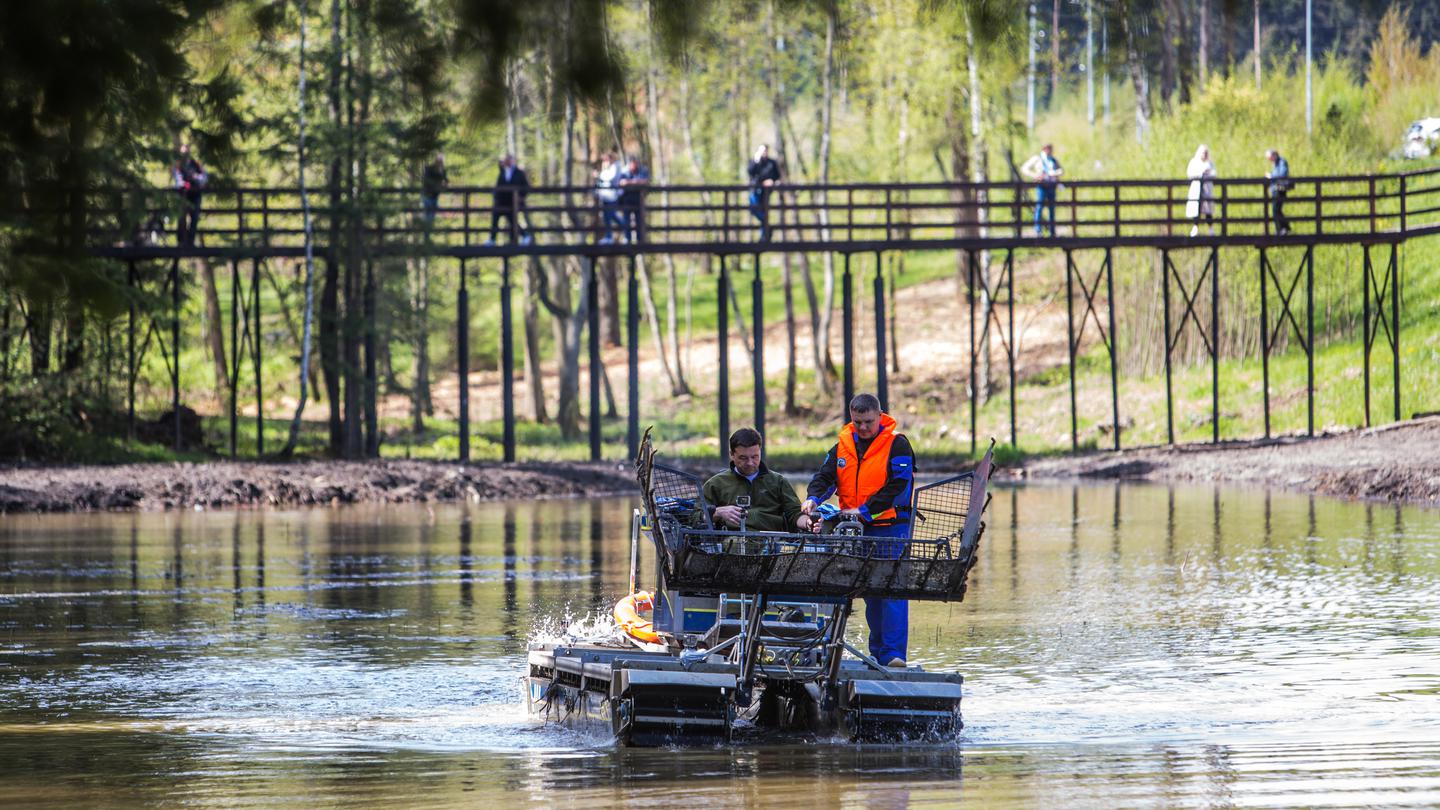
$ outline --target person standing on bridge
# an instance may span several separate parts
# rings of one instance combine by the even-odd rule
[[[895,540],[875,542],[872,552],[876,558],[897,559],[903,551],[910,527],[913,477],[915,470],[914,453],[907,438],[898,431],[896,420],[882,412],[878,399],[870,393],[857,394],[849,404],[850,422],[841,429],[837,444],[833,446],[807,488],[807,497],[800,510],[811,517],[832,494],[837,496],[842,517],[859,520],[867,537],[891,538]],[[878,662],[891,667],[905,667],[908,638],[908,604],[905,600],[866,598],[866,619],[869,630],[869,652]]]
[[[182,209],[178,225],[178,241],[180,246],[192,248],[195,244],[201,210],[203,189],[208,185],[208,175],[200,163],[193,155],[189,144],[181,144],[178,159],[172,168],[172,184],[182,198]]]
[[[625,168],[620,172],[618,183],[622,190],[619,204],[622,221],[622,237],[631,244],[640,243],[644,233],[644,193],[650,182],[649,172],[640,163],[637,158],[632,155],[627,158]]]
[[[750,187],[749,194],[749,210],[759,222],[760,228],[759,242],[769,242],[770,232],[768,225],[768,198],[772,188],[782,179],[779,163],[768,155],[768,146],[762,143],[757,149],[754,156],[748,167]]]
[[[1187,176],[1190,180],[1186,205],[1186,217],[1194,222],[1189,234],[1192,238],[1197,236],[1199,221],[1202,216],[1207,221],[1209,233],[1213,236],[1214,190],[1215,169],[1207,145],[1201,144],[1187,166]]]
[[[1034,210],[1034,228],[1037,236],[1043,235],[1042,224],[1042,211],[1048,208],[1050,236],[1055,237],[1055,209],[1059,180],[1064,171],[1054,155],[1053,145],[1047,143],[1041,148],[1040,152],[1028,159],[1021,167],[1021,172],[1036,183],[1036,204]]]
[[[421,196],[424,224],[427,231],[433,226],[433,222],[438,212],[439,196],[448,183],[448,176],[443,152],[437,152],[433,162],[425,167],[422,174],[422,189]]]
[[[1289,178],[1288,162],[1274,149],[1268,149],[1265,156],[1273,167],[1266,174],[1269,194],[1272,199],[1272,213],[1277,235],[1288,235],[1291,231],[1289,220],[1285,217],[1283,208],[1287,194],[1293,184]]]
[[[603,234],[598,244],[606,245],[614,243],[613,228],[624,228],[625,223],[619,212],[619,203],[622,192],[619,186],[621,167],[617,164],[614,152],[605,152],[602,156],[601,166],[594,174],[596,185],[596,197],[601,209],[601,218]]]
[[[517,166],[514,155],[508,153],[501,158],[493,195],[492,224],[486,246],[494,246],[500,221],[508,218],[510,243],[514,243],[516,233],[522,246],[532,244],[531,236],[521,218],[530,184],[526,172]]]

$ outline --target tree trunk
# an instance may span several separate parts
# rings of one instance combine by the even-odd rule
[[[1160,17],[1155,23],[1160,29],[1159,34],[1161,57],[1161,66],[1159,96],[1159,103],[1161,111],[1168,111],[1177,88],[1177,41],[1178,37],[1176,20],[1173,11],[1176,0],[1161,0]]]
[[[530,398],[532,420],[542,425],[548,421],[546,398],[542,374],[541,343],[539,318],[537,273],[541,271],[537,265],[538,260],[532,260],[526,267],[524,278],[524,356],[523,367]]]
[[[646,102],[645,119],[654,179],[663,187],[671,182],[669,160],[660,113],[660,102],[653,11],[653,4],[647,4],[647,10],[651,13],[645,81],[645,96]],[[660,353],[663,360],[665,351],[670,351],[670,358],[665,364],[673,397],[688,394],[690,390],[685,379],[677,332],[678,324],[677,272],[675,257],[667,252],[663,257],[666,272],[669,297],[667,303],[665,349]],[[664,225],[669,225],[669,192],[664,190],[661,194],[661,206],[666,212]]]
[[[291,340],[298,348],[302,343],[302,337],[301,328],[297,326],[292,312],[288,304],[288,294],[280,285],[268,261],[261,265],[263,274],[274,292],[281,316]],[[308,379],[310,388],[318,395],[319,387],[312,357],[307,359],[306,363],[309,367],[309,374]],[[298,264],[303,266],[303,261]]]
[[[196,260],[200,268],[206,311],[205,330],[215,372],[216,390],[216,398],[223,398],[222,393],[230,388],[229,373],[224,334],[224,325],[215,278],[214,268],[210,260],[201,258]]]
[[[1125,44],[1126,64],[1133,84],[1136,97],[1136,139],[1143,143],[1148,133],[1151,112],[1148,81],[1142,61],[1134,21],[1131,17],[1131,3],[1127,0],[1123,0],[1119,4],[1119,19]]]
[[[424,417],[433,415],[434,410],[430,386],[430,360],[428,350],[428,312],[430,300],[429,277],[429,257],[422,256],[414,262],[415,271],[412,283],[412,310],[414,317],[412,337],[415,360],[415,379],[412,389],[412,428],[418,434],[424,431]]]
[[[31,365],[31,376],[37,379],[46,376],[50,371],[51,334],[53,327],[53,305],[46,301],[32,300],[29,317],[29,342]]]
[[[332,143],[328,171],[329,210],[328,221],[328,249],[325,258],[325,276],[321,299],[320,355],[329,406],[329,450],[332,455],[343,455],[345,440],[342,417],[341,362],[340,267],[336,251],[341,242],[339,213],[341,209],[341,160]],[[331,52],[329,56],[327,94],[329,121],[332,132],[339,132],[342,128],[340,89],[341,69],[341,37],[340,33],[341,3],[337,0],[331,0]]]
[[[1199,81],[1202,86],[1208,82],[1209,65],[1208,61],[1209,51],[1209,11],[1210,5],[1209,0],[1198,0],[1199,11],[1198,20],[1198,69]]]
[[[325,399],[329,406],[329,449],[332,454],[339,454],[343,443],[341,384],[338,341],[339,269],[332,256],[327,254],[324,258],[324,275],[320,299],[319,334],[318,338],[321,372],[326,392]],[[331,203],[335,205],[336,201],[332,196]]]
[[[1163,0],[1165,50],[1168,63],[1173,71],[1173,92],[1177,94],[1178,103],[1185,104],[1190,100],[1191,66],[1189,38],[1188,3],[1180,0]],[[1166,98],[1170,97],[1168,92]]]
[[[1060,0],[1053,0],[1052,7],[1052,23],[1050,33],[1051,55],[1051,78],[1049,99],[1047,105],[1047,109],[1053,109],[1058,100],[1058,91],[1059,75],[1061,67],[1059,46],[1060,42],[1060,26],[1059,22]]]
[[[768,82],[771,88],[771,106],[773,130],[772,147],[775,152],[774,158],[782,169],[782,178],[788,170],[784,145],[784,122],[786,111],[786,88],[783,74],[777,63],[782,41],[776,33],[776,0],[772,0],[767,6],[766,25],[768,38],[772,45],[767,51]],[[793,255],[787,251],[782,258],[782,281],[784,297],[786,332],[786,372],[784,402],[784,412],[791,416],[799,412],[796,397],[797,371],[797,347],[793,281]],[[785,211],[783,205],[777,205],[771,215],[778,214],[778,230],[783,236]],[[777,196],[776,201],[781,203],[784,199]],[[817,379],[824,376],[817,373]]]
[[[304,235],[305,298],[302,339],[300,349],[299,395],[296,409],[292,418],[286,443],[280,452],[280,457],[291,457],[297,444],[302,415],[306,404],[307,383],[310,373],[310,342],[313,322],[314,302],[313,224],[306,185],[306,77],[305,66],[306,44],[306,0],[298,0],[300,21],[298,99],[298,178]]]
[[[383,286],[376,283],[374,259],[368,255],[363,257],[364,272],[361,329],[363,337],[364,361],[364,421],[366,429],[364,455],[371,458],[379,457],[380,434],[378,422],[378,350],[377,319]],[[356,193],[359,198],[365,199],[368,189],[370,158],[368,134],[373,94],[373,53],[370,26],[370,0],[361,0],[358,6],[361,16],[359,46],[361,65],[361,85],[358,127],[358,151]],[[360,245],[358,231],[355,244]],[[357,221],[357,232],[361,224]]]
[[[645,256],[637,256],[635,260],[637,269],[638,281],[646,319],[650,329],[654,350],[659,360],[673,395],[681,394],[674,372],[671,367],[664,348],[662,328],[659,321],[658,310],[654,299],[652,282]]]
[[[827,6],[824,58],[825,65],[822,77],[821,134],[818,162],[819,181],[822,185],[830,183],[830,166],[835,64],[834,51],[838,10],[834,4]],[[834,254],[826,250],[823,263],[823,290],[817,334],[813,337],[819,347],[820,359],[817,376],[829,378],[822,384],[822,390],[833,391],[837,374],[830,346],[830,340],[836,284]],[[827,193],[820,192],[820,221],[823,241],[831,239]]]
[[[1262,88],[1262,68],[1263,62],[1260,14],[1260,0],[1255,0],[1253,7],[1253,60],[1255,84],[1257,91]]]
[[[982,98],[980,82],[978,45],[975,38],[973,21],[967,19],[966,34],[970,113],[972,181],[983,186],[988,180],[987,152],[983,122]],[[977,273],[980,289],[982,326],[979,340],[981,365],[980,373],[981,387],[978,393],[981,403],[988,401],[991,375],[990,351],[991,337],[990,326],[991,298],[989,294],[990,251],[980,251],[979,266],[971,270]],[[976,209],[975,216],[977,234],[983,239],[987,233],[988,212],[986,191],[982,187],[975,190]]]
[[[613,347],[622,345],[622,337],[618,283],[619,273],[618,269],[619,259],[613,255],[598,259],[597,271],[599,278],[599,303],[600,333],[603,347]]]

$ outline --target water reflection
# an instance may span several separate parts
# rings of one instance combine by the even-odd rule
[[[517,684],[526,638],[537,623],[607,608],[626,586],[630,500],[310,511],[0,518],[0,802],[8,806],[144,805],[473,806],[477,800],[609,807],[640,800],[697,805],[921,807],[970,802],[987,806],[1435,805],[1440,796],[1440,635],[1440,514],[1255,491],[1107,486],[1010,488],[996,493],[972,587],[964,604],[916,604],[912,610],[912,660],[966,673],[966,731],[957,747],[856,747],[833,743],[682,752],[616,751],[603,740],[536,725],[523,715]]]

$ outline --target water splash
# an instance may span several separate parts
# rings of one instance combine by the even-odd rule
[[[605,609],[597,609],[587,614],[576,616],[567,604],[561,618],[542,617],[532,629],[527,639],[528,644],[577,644],[582,643],[621,646],[631,646],[623,633],[615,622],[612,613]]]

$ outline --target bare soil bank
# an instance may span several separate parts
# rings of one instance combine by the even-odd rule
[[[629,463],[542,463],[469,465],[439,462],[389,460],[368,462],[324,461],[273,463],[216,461],[203,464],[138,464],[111,466],[0,468],[0,513],[289,506],[571,497],[634,493],[635,483]],[[1440,417],[1429,417],[1377,428],[1337,433],[1314,438],[1288,437],[1264,441],[1143,448],[1070,457],[1034,459],[1000,474],[1019,479],[1104,479],[1206,482],[1296,490],[1331,496],[1400,502],[1440,507]]]
[[[1440,417],[1427,417],[1376,428],[1350,431],[1311,438],[1297,437],[1206,445],[1143,448],[1060,458],[1034,460],[1008,473],[1018,478],[1097,478],[1159,481],[1216,482],[1247,486],[1288,489],[1332,496],[1440,506]]]
[[[332,461],[269,463],[219,461],[200,464],[139,464],[108,466],[0,468],[0,513],[187,509],[195,507],[302,506],[366,502],[385,503],[572,497],[635,491],[634,474],[629,464],[542,463],[469,465],[454,463],[397,460],[364,462]]]

